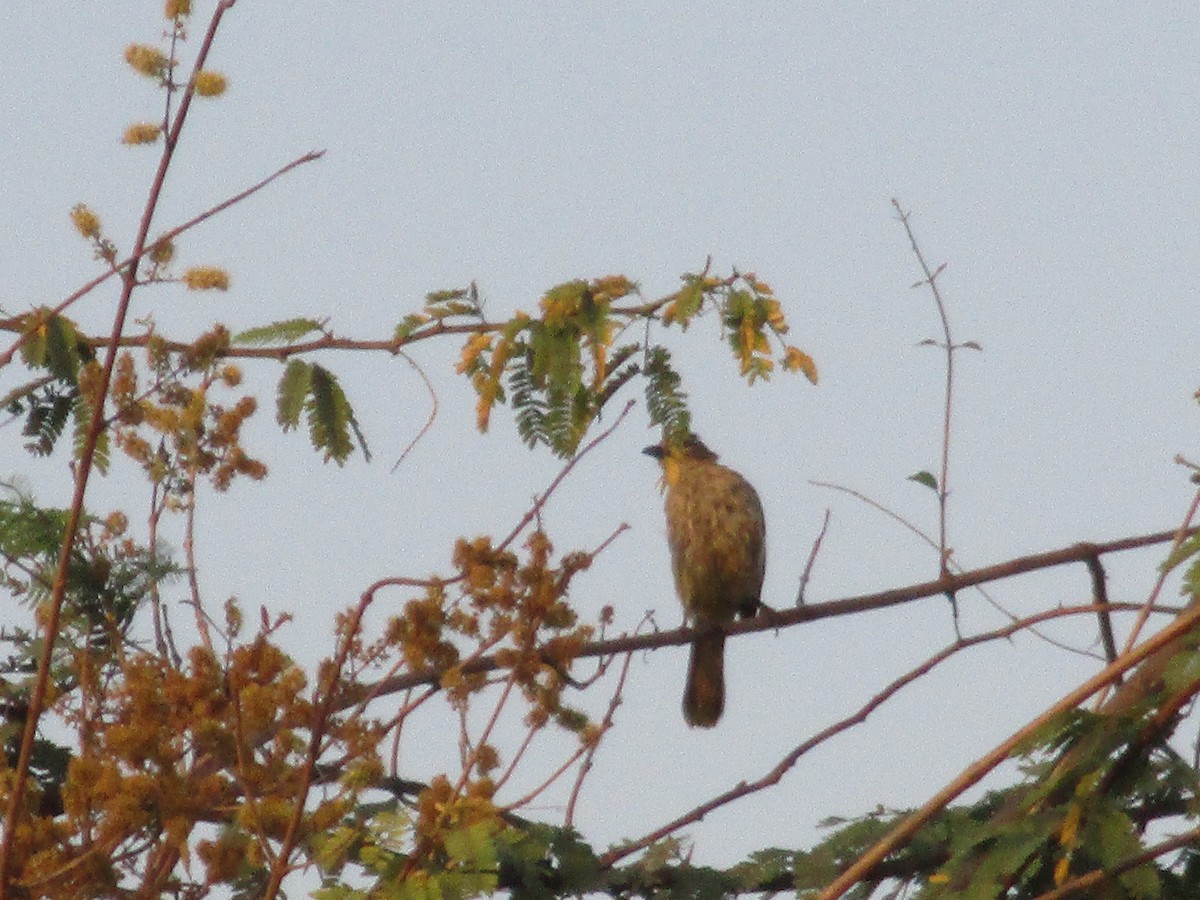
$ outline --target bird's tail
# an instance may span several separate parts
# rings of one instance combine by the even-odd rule
[[[691,649],[683,707],[685,720],[692,726],[711,727],[715,725],[722,714],[724,702],[723,659],[725,635],[719,627],[697,634]]]

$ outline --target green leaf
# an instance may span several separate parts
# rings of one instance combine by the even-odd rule
[[[509,385],[518,432],[525,443],[531,448],[540,442],[549,443],[546,428],[546,405],[539,396],[534,385],[528,357],[515,361],[509,376]]]
[[[45,327],[45,317],[49,312],[43,308],[30,314],[26,320],[24,335],[25,340],[20,347],[20,354],[24,363],[31,368],[46,368],[47,329]]]
[[[1171,694],[1186,691],[1193,690],[1196,683],[1200,678],[1200,653],[1194,646],[1182,649],[1171,657],[1163,672],[1164,685]]]
[[[908,476],[909,480],[927,487],[936,492],[938,489],[937,480],[930,472],[922,470],[912,475]]]
[[[74,453],[77,460],[81,458],[86,442],[88,430],[92,415],[91,407],[81,396],[77,396],[73,405],[74,421]],[[92,461],[99,474],[107,474],[110,458],[110,452],[108,432],[106,428],[101,428],[97,437]]]
[[[81,361],[80,349],[81,342],[77,329],[72,321],[44,307],[30,314],[26,320],[26,338],[20,350],[23,361],[32,368],[44,368],[57,378],[75,385]],[[87,352],[91,357],[90,347]]]
[[[429,317],[440,319],[456,316],[467,316],[478,317],[482,315],[477,286],[474,281],[467,288],[444,290],[431,292],[426,295],[425,310]]]
[[[289,361],[280,380],[277,391],[277,421],[285,432],[298,426],[305,400],[310,390],[312,378],[312,365],[297,358]]]
[[[684,280],[684,285],[675,297],[669,309],[669,321],[664,318],[666,325],[677,321],[683,330],[687,329],[691,319],[700,311],[705,295],[703,277],[696,275],[685,275]]]
[[[398,324],[394,332],[394,340],[398,341],[402,341],[406,339],[419,327],[426,324],[431,320],[428,315],[415,313],[406,315],[399,325]]]
[[[681,389],[681,378],[671,365],[669,352],[663,346],[656,346],[650,350],[644,370],[647,379],[646,388],[647,409],[651,424],[661,426],[665,439],[672,440],[683,437],[690,429],[690,414],[686,405],[687,394]]]
[[[325,323],[309,318],[294,318],[287,320],[277,321],[268,325],[248,329],[241,332],[233,338],[233,343],[237,344],[257,346],[275,344],[290,344],[315,331],[323,331]]]
[[[1160,565],[1163,572],[1169,572],[1186,560],[1193,557],[1200,559],[1200,533],[1191,536],[1184,540],[1176,550]]]
[[[315,448],[323,450],[325,461],[333,460],[342,466],[353,450],[350,431],[353,414],[349,403],[334,374],[321,366],[311,363],[311,376],[310,395],[306,408],[310,437]]]
[[[340,872],[345,865],[356,842],[362,839],[362,830],[355,828],[341,826],[313,836],[314,859],[323,871],[333,873]]]
[[[30,499],[15,492],[16,499],[11,501],[0,501],[0,551],[4,556],[16,559],[27,557],[43,556],[47,562],[53,562],[58,552],[65,530],[67,515],[65,510],[39,507]]]
[[[51,454],[66,425],[78,396],[77,388],[72,387],[63,392],[58,384],[53,384],[28,396],[28,400],[30,404],[22,434],[35,439],[25,445],[27,450],[39,456],[47,456]]]
[[[990,843],[963,896],[974,898],[992,898],[998,896],[997,891],[1010,877],[1025,865],[1026,861],[1047,842],[1047,834],[1035,827],[1026,829],[1018,824],[998,834]]]
[[[1200,558],[1196,558],[1198,559],[1190,565],[1184,575],[1183,582],[1180,589],[1180,593],[1186,596],[1194,596],[1200,593]]]
[[[80,340],[74,324],[64,317],[55,314],[46,323],[47,336],[46,347],[46,364],[51,373],[62,380],[74,384],[76,381],[81,361],[78,349]]]
[[[367,900],[371,896],[369,892],[351,888],[347,886],[334,884],[318,888],[311,892],[311,897],[315,900]]]

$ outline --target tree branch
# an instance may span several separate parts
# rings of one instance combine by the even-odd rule
[[[1143,548],[1170,541],[1177,536],[1178,531],[1164,531],[1099,543],[1080,543],[1056,550],[1030,555],[936,580],[859,596],[779,610],[768,616],[760,616],[724,625],[726,634],[735,635],[772,630],[806,622],[885,608],[988,582],[1070,563],[1085,562],[1090,556]],[[576,658],[605,656],[635,651],[690,644],[695,636],[694,629],[683,627],[649,634],[625,636],[592,642],[583,646]],[[422,685],[440,683],[443,669],[428,669],[395,676],[378,682],[349,689],[336,706],[340,709],[353,705],[365,695],[380,696]],[[461,666],[464,674],[495,671],[499,668],[494,655],[486,655]],[[413,583],[411,579],[386,579],[371,590],[387,584]],[[1200,528],[1188,530],[1188,535],[1200,532]]]

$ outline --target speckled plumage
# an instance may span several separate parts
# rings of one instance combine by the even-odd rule
[[[692,647],[683,706],[685,719],[693,726],[712,727],[722,714],[724,703],[723,657],[725,634],[718,626],[737,617],[751,617],[758,609],[765,568],[765,523],[761,502],[754,488],[738,473],[717,463],[717,457],[694,436],[673,447],[651,446],[644,451],[662,463],[666,496],[667,533],[675,583],[686,617],[699,630]]]

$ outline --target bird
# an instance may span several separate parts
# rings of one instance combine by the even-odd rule
[[[686,686],[682,704],[685,721],[691,726],[709,728],[716,724],[724,710],[724,625],[739,617],[754,617],[761,605],[761,592],[765,571],[765,519],[760,498],[751,484],[737,472],[717,462],[718,456],[691,432],[681,440],[669,441],[647,447],[642,452],[658,460],[662,467],[667,530],[674,580],[686,621],[694,623],[695,633],[690,652]]]

